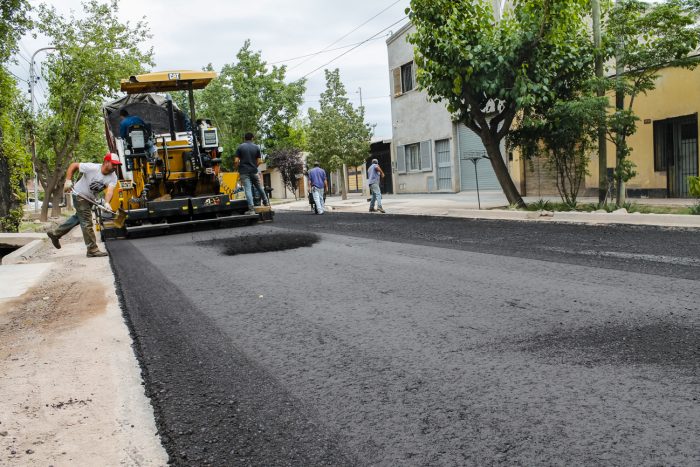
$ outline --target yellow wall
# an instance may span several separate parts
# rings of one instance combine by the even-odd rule
[[[694,70],[687,70],[675,68],[669,68],[661,71],[656,83],[656,88],[647,95],[637,96],[633,108],[634,113],[639,117],[636,133],[629,138],[628,143],[632,151],[631,159],[636,165],[637,175],[627,184],[627,188],[656,189],[667,189],[666,172],[654,172],[653,121],[661,120],[694,114],[700,112],[700,66]],[[590,163],[590,174],[586,180],[586,187],[590,189],[598,186],[598,158],[595,154]],[[608,143],[607,150],[608,167],[615,167],[615,147],[612,143]],[[649,119],[651,123],[644,122]],[[626,105],[630,104],[628,99]]]

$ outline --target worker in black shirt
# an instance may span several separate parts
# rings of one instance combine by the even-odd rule
[[[253,186],[259,193],[264,205],[268,206],[269,202],[261,183],[258,173],[259,171],[258,167],[262,162],[262,156],[259,146],[253,143],[254,135],[251,133],[246,133],[245,138],[245,142],[238,147],[235,153],[235,158],[234,163],[239,172],[241,182],[243,185],[248,205],[248,212],[245,214],[256,214],[254,208],[254,199],[252,190]]]

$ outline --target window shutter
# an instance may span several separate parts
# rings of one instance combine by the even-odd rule
[[[393,87],[394,97],[400,96],[402,93],[401,72],[401,68],[399,67],[394,69],[393,70]]]
[[[418,68],[415,62],[416,61],[412,62],[412,76],[413,82],[412,89],[416,90],[418,86],[417,77]]]
[[[397,172],[400,174],[406,174],[406,146],[397,146]]]
[[[432,163],[432,141],[424,141],[420,143],[420,152],[421,166],[421,170],[425,172],[430,172],[433,170]]]

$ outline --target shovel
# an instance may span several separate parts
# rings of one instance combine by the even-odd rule
[[[124,210],[120,208],[117,212],[112,211],[111,209],[105,206],[86,198],[78,193],[74,190],[71,190],[71,194],[97,207],[98,208],[115,216],[113,220],[114,225],[118,228],[123,228],[125,224],[127,214]]]

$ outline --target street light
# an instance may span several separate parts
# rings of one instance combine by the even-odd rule
[[[38,53],[42,51],[53,50],[57,50],[56,47],[49,46],[47,47],[40,48],[32,54],[30,62],[30,78],[29,82],[30,106],[32,119],[34,119],[34,86],[37,78],[36,77],[34,67],[35,58]],[[34,126],[32,123],[31,130],[32,128],[31,140],[32,162],[34,174],[34,209],[35,213],[39,211],[38,204],[38,175],[34,161],[36,160],[36,151],[34,130]]]
[[[471,161],[474,165],[475,171],[475,175],[477,192],[478,204],[478,209],[481,210],[480,197],[480,193],[478,177],[478,162],[483,159],[490,160],[490,157],[483,151],[473,151],[466,154],[472,154],[472,156],[464,157],[463,156],[463,160],[467,160]]]

